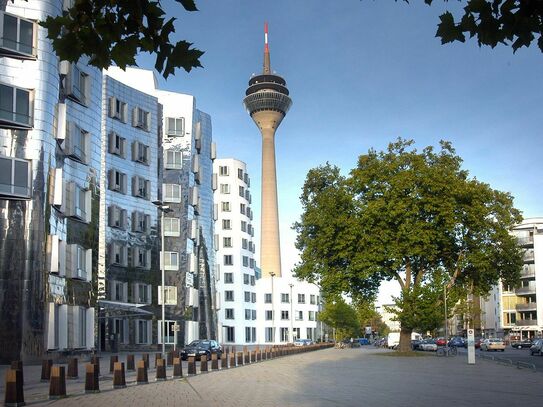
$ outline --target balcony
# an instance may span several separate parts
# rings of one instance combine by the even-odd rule
[[[516,308],[517,311],[535,311],[537,307],[537,303],[536,302],[533,302],[529,303],[522,303],[516,304],[515,308]]]
[[[528,250],[524,253],[523,261],[529,263],[533,263],[534,261],[534,250],[532,249]]]
[[[530,320],[523,319],[525,320],[520,319],[522,320],[517,320],[515,324],[517,326],[535,326],[537,325],[537,321],[536,319]]]
[[[518,243],[521,247],[532,246],[534,241],[533,238],[533,236],[529,236],[527,237],[518,237],[517,239]]]
[[[519,287],[515,289],[515,293],[518,295],[529,295],[534,294],[536,293],[536,289],[535,282],[530,282],[528,285]]]
[[[535,266],[533,265],[525,265],[521,271],[520,276],[522,278],[534,278],[535,276]]]

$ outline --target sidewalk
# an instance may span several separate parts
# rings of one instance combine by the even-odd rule
[[[478,359],[476,365],[467,365],[466,357],[440,358],[430,355],[423,357],[400,357],[382,356],[389,351],[366,347],[359,349],[328,349],[285,357],[238,368],[198,375],[180,380],[169,380],[165,382],[152,382],[153,374],[149,375],[150,385],[133,385],[121,390],[110,390],[111,382],[101,382],[103,393],[90,395],[73,395],[63,400],[27,403],[34,405],[93,407],[101,405],[126,406],[243,406],[381,406],[385,407],[406,406],[523,406],[541,406],[543,401],[543,375],[526,370],[521,370]]]

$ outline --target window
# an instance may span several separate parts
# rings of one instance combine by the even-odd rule
[[[165,305],[170,305],[174,306],[177,305],[177,287],[175,286],[165,286],[164,288],[165,300]],[[158,286],[158,304],[162,306],[162,286]]]
[[[301,304],[305,304],[305,294],[298,294],[298,303]]]
[[[74,63],[72,63],[69,69],[65,79],[65,91],[67,96],[74,101],[86,106],[90,103],[90,77],[84,72]]]
[[[233,256],[231,255],[224,255],[224,265],[228,265],[229,266],[233,265]]]
[[[226,290],[228,291],[225,291],[225,301],[231,302],[234,301],[234,291],[230,290]]]
[[[135,107],[132,112],[132,125],[135,127],[148,131],[150,130],[150,112],[146,111],[139,107]]]
[[[29,129],[33,127],[33,119],[32,92],[29,90],[11,86],[0,83],[0,122],[8,127]]]
[[[250,186],[250,181],[249,177],[247,173],[245,173],[244,176],[244,182],[248,185],[246,186]]]
[[[166,150],[165,153],[165,168],[168,169],[182,169],[182,152],[180,151]]]
[[[295,317],[296,321],[302,321],[303,319],[303,311],[296,311],[295,313]]]
[[[136,247],[132,247],[132,266],[138,268],[146,269],[146,270],[150,269],[151,261],[151,251],[146,249],[142,247],[138,247],[134,246]]]
[[[171,236],[176,237],[180,236],[180,218],[166,217],[164,219],[164,236]]]
[[[256,293],[252,292],[254,293],[251,293],[251,301],[252,303],[256,303]]]
[[[251,311],[252,310],[248,309],[243,310],[245,311],[245,320],[251,320]]]
[[[231,220],[227,219],[223,219],[222,222],[222,229],[225,230],[231,230]]]
[[[140,304],[150,304],[151,302],[151,285],[144,284],[140,283],[135,283],[134,286],[134,302]]]
[[[167,117],[165,121],[166,121],[166,133],[167,135],[172,137],[183,136],[184,134],[184,118],[177,118]]]
[[[288,342],[289,338],[288,339],[289,334],[288,332],[288,328],[280,328],[280,341],[283,342]]]
[[[6,54],[11,56],[18,55],[28,58],[34,58],[36,55],[35,40],[35,24],[31,21],[9,14],[0,11],[0,54]]]
[[[127,121],[127,104],[121,101],[115,97],[110,97],[109,102],[109,117],[120,120],[124,123],[128,122]]]
[[[281,313],[281,320],[289,320],[289,311],[282,310]]]
[[[139,197],[145,199],[150,199],[151,188],[150,181],[138,176],[134,176],[132,179],[132,196]]]
[[[245,342],[251,342],[251,327],[245,327]]]
[[[167,202],[173,202],[180,203],[181,201],[181,186],[178,184],[163,184],[164,201]]]
[[[251,293],[247,291],[245,291],[244,294],[244,301],[246,302],[250,302],[251,300]]]
[[[265,301],[263,302],[268,303],[270,303],[271,305],[272,301],[272,294],[270,293],[265,293]]]
[[[283,303],[287,303],[291,302],[289,300],[289,294],[287,293],[282,293],[281,296],[281,302]]]
[[[69,122],[67,126],[67,131],[63,146],[64,151],[67,156],[82,163],[88,163],[90,148],[90,137],[89,133],[81,128],[73,122]]]
[[[226,341],[229,342],[235,342],[235,329],[236,328],[227,326],[226,329]]]
[[[88,224],[91,220],[91,191],[83,188],[73,182],[67,182],[66,187],[67,196],[66,203],[66,215],[84,222]]]
[[[230,185],[228,184],[220,184],[220,193],[223,194],[230,194]]]
[[[226,284],[230,284],[234,282],[233,279],[233,273],[224,273],[224,283]]]
[[[127,217],[127,212],[125,209],[121,209],[120,207],[115,205],[111,205],[108,209],[108,226],[117,228],[122,229],[126,229]]]
[[[244,284],[245,284],[249,285],[250,283],[250,275],[245,273],[244,272],[243,278],[244,276]]]
[[[149,163],[150,157],[149,146],[146,145],[138,141],[134,141],[132,144],[132,159],[133,161],[148,165]]]
[[[310,304],[314,304],[312,305],[316,304],[316,296],[314,295],[310,295]]]
[[[238,178],[241,180],[243,180],[243,169],[239,169],[237,170]]]
[[[230,206],[230,202],[221,202],[221,210],[224,212],[229,212],[231,211]]]
[[[247,233],[251,235],[252,236],[254,236],[254,231],[252,227],[253,226],[249,224],[247,227]]]
[[[225,319],[234,319],[234,309],[232,308],[226,308],[225,311]]]
[[[136,320],[136,342],[139,344],[149,344],[151,339],[151,321],[143,320]]]
[[[246,239],[242,239],[242,249],[247,249],[248,247],[248,240]]]
[[[174,252],[166,251],[164,253],[164,264],[165,262],[164,268],[165,270],[176,271],[179,269],[179,256],[178,252]],[[160,252],[161,256],[160,260],[161,266],[162,268],[162,252]]]
[[[228,248],[232,247],[232,238],[230,237],[223,237],[223,246],[224,248]]]
[[[270,327],[266,327],[265,330],[265,341],[268,342],[274,342],[274,332],[275,328]]]
[[[68,272],[72,278],[84,280],[90,280],[89,278],[92,272],[92,253],[91,249],[87,250],[80,246],[76,244],[68,245],[69,252],[67,255],[71,257],[67,259],[67,266]]]
[[[246,205],[242,203],[240,205],[240,212],[241,214],[245,214],[246,212]]]
[[[240,197],[244,197],[245,195],[245,188],[243,186],[239,186],[239,195]]]
[[[242,232],[246,232],[247,230],[247,222],[245,221],[241,221],[241,230]]]
[[[251,276],[250,278],[250,282],[251,286],[254,286],[255,284],[255,276]]]
[[[227,166],[219,166],[219,175],[224,176],[228,176],[229,174],[229,167]]]
[[[31,198],[31,184],[30,163],[29,161],[8,157],[0,156],[0,196],[7,196],[25,198]]]
[[[109,145],[108,151],[109,153],[117,155],[124,158],[125,157],[126,139],[122,137],[118,134],[114,132],[111,132],[108,137],[109,137],[108,143]]]
[[[254,310],[251,310],[251,316],[252,320],[256,320],[256,310],[252,309]]]
[[[309,315],[308,320],[311,321],[315,321],[315,312],[313,311],[309,311]]]
[[[133,211],[131,220],[132,226],[132,232],[149,233],[150,231],[151,221],[151,217],[143,212],[137,211]]]
[[[128,320],[126,319],[114,319],[113,322],[114,322],[113,327],[113,333],[117,335],[121,343],[127,343],[128,329]]]
[[[245,193],[245,198],[250,204],[252,200],[251,201],[251,196],[249,190],[246,190]]]
[[[273,318],[273,311],[271,310],[266,310],[265,313],[265,320],[272,320]]]
[[[127,175],[115,169],[109,169],[109,178],[108,187],[110,190],[125,194],[126,194],[127,180]]]
[[[242,256],[242,264],[244,267],[248,267],[249,265],[249,258],[246,256]]]
[[[114,301],[125,302],[127,301],[126,295],[127,293],[127,283],[120,282],[118,281],[113,281],[112,284],[112,298]]]
[[[110,243],[108,251],[109,251],[109,264],[112,265],[127,266],[127,247],[118,243]]]
[[[175,335],[174,326],[175,326],[177,322],[175,321],[169,320],[165,320],[163,325],[165,330],[164,333],[164,343],[167,344],[174,344],[175,339]],[[158,343],[162,345],[162,325],[161,321],[157,321],[157,325]]]

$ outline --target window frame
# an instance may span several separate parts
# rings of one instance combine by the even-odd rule
[[[0,197],[8,199],[30,199],[32,196],[32,169],[31,162],[32,161],[28,160],[0,155],[0,159],[5,160],[11,161],[10,166],[11,175],[10,177],[11,179],[10,184],[5,184],[11,191],[6,191],[0,190]],[[16,163],[26,163],[27,169],[26,168],[27,186],[25,187],[18,187],[15,185],[16,167]],[[16,192],[16,188],[25,188],[28,192],[25,194]]]

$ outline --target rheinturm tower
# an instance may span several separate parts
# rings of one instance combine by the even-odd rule
[[[278,208],[275,150],[275,132],[292,104],[285,80],[280,76],[271,71],[268,41],[268,28],[266,22],[264,41],[264,61],[262,74],[251,77],[244,101],[245,107],[260,130],[262,138],[262,171],[261,212],[261,255],[260,264],[263,277],[281,276],[280,238],[279,231]]]

